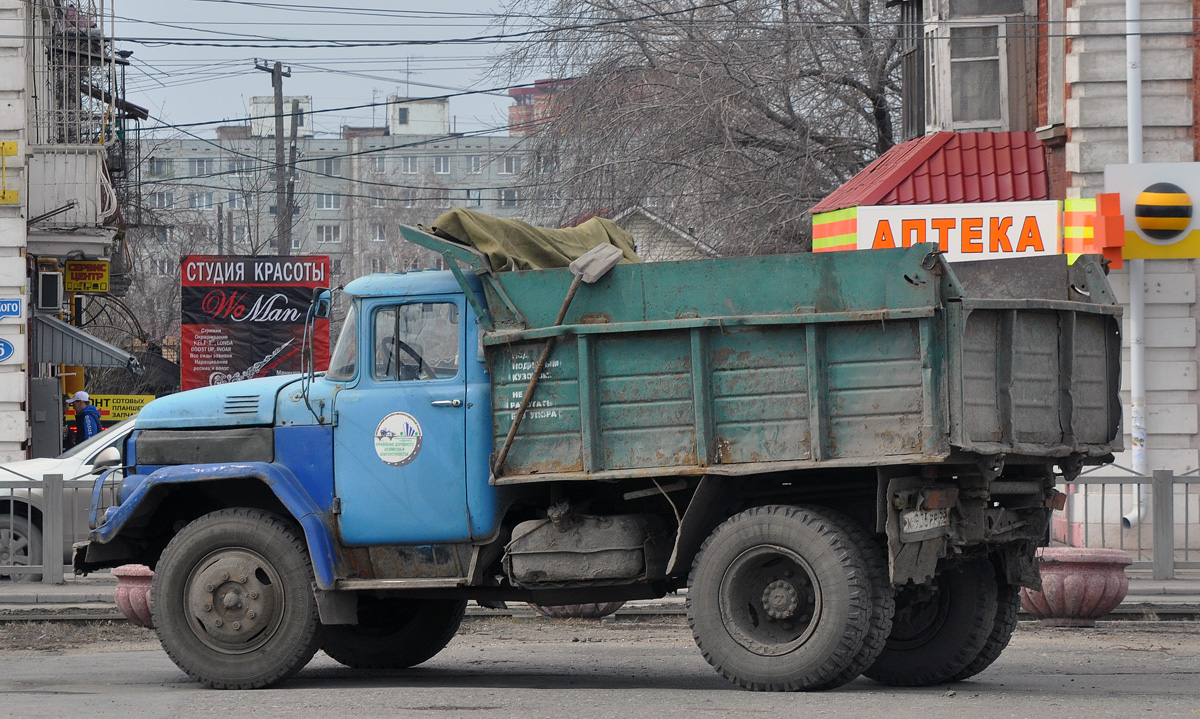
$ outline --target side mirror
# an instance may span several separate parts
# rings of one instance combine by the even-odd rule
[[[119,467],[122,463],[122,457],[118,448],[114,446],[105,448],[96,457],[93,463],[91,473],[96,474],[106,469],[113,467]]]
[[[313,294],[312,307],[310,311],[313,317],[324,319],[329,317],[331,305],[331,292],[327,289],[316,288]]]

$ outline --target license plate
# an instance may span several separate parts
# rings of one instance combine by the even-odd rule
[[[908,534],[922,532],[938,528],[949,526],[949,508],[927,510],[910,510],[902,513],[901,518],[902,532]]]

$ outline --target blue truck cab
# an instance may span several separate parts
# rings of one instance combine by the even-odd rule
[[[375,274],[348,283],[344,295],[348,305],[342,331],[332,353],[329,371],[312,377],[285,375],[205,388],[156,399],[144,408],[130,442],[133,469],[122,486],[122,504],[109,508],[92,544],[94,557],[137,543],[139,520],[152,516],[151,508],[181,494],[202,507],[204,493],[242,491],[270,495],[303,524],[319,589],[332,591],[338,583],[379,576],[351,548],[357,546],[475,543],[494,539],[500,523],[502,489],[489,485],[488,458],[491,451],[490,393],[475,310],[451,272]],[[228,483],[245,479],[249,473],[262,481],[237,490]],[[478,293],[479,281],[472,275],[467,287]],[[106,540],[124,538],[110,546]]]
[[[864,675],[887,685],[927,685],[961,680],[985,670],[1006,646],[1015,625],[1019,587],[1039,585],[1035,549],[1045,543],[1060,482],[1120,451],[1120,311],[1097,258],[1037,258],[950,266],[932,244],[880,251],[622,264],[609,244],[607,266],[588,251],[569,267],[495,272],[488,255],[462,242],[404,227],[405,238],[443,255],[449,270],[369,275],[349,283],[337,303],[345,318],[327,370],[220,385],[159,398],[144,407],[125,449],[129,467],[117,505],[101,506],[101,479],[93,496],[93,532],[74,552],[79,573],[135,562],[153,568],[152,615],[160,641],[181,670],[213,688],[273,686],[298,672],[318,649],[354,668],[406,668],[431,658],[455,636],[468,601],[597,606],[687,589],[689,625],[707,661],[738,686],[763,690],[829,690]],[[310,307],[309,320],[329,312],[327,296]]]

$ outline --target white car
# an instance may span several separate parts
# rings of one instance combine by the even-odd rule
[[[15,488],[5,484],[15,482],[40,481],[45,474],[61,474],[68,482],[63,495],[64,564],[70,564],[72,543],[86,539],[89,531],[88,516],[95,476],[93,469],[99,455],[110,447],[115,447],[124,465],[125,442],[134,428],[134,417],[118,423],[54,458],[37,458],[0,464],[0,580],[35,581],[41,579],[39,574],[6,574],[2,567],[37,565],[42,563],[42,526],[43,500],[41,488]],[[119,469],[107,484],[116,487],[122,476]],[[111,451],[107,456],[111,460]]]

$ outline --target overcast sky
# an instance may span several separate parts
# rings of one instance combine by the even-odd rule
[[[153,119],[144,126],[245,119],[250,96],[271,95],[270,73],[254,70],[255,58],[282,62],[293,74],[284,80],[285,95],[312,95],[314,110],[384,102],[389,94],[422,98],[507,84],[485,76],[496,46],[487,42],[353,47],[347,44],[374,41],[398,42],[474,38],[495,33],[489,22],[500,0],[457,0],[447,4],[402,0],[296,0],[110,0],[120,49],[134,51],[126,76],[126,99],[149,109]],[[494,95],[475,95],[451,98],[450,109],[458,132],[471,132],[503,127],[510,102],[503,89]],[[343,124],[359,126],[384,123],[383,108],[316,114],[313,125],[319,134],[336,135]],[[212,127],[190,129],[205,137],[213,137]],[[306,47],[268,47],[300,44]],[[341,46],[314,48],[312,44]]]

